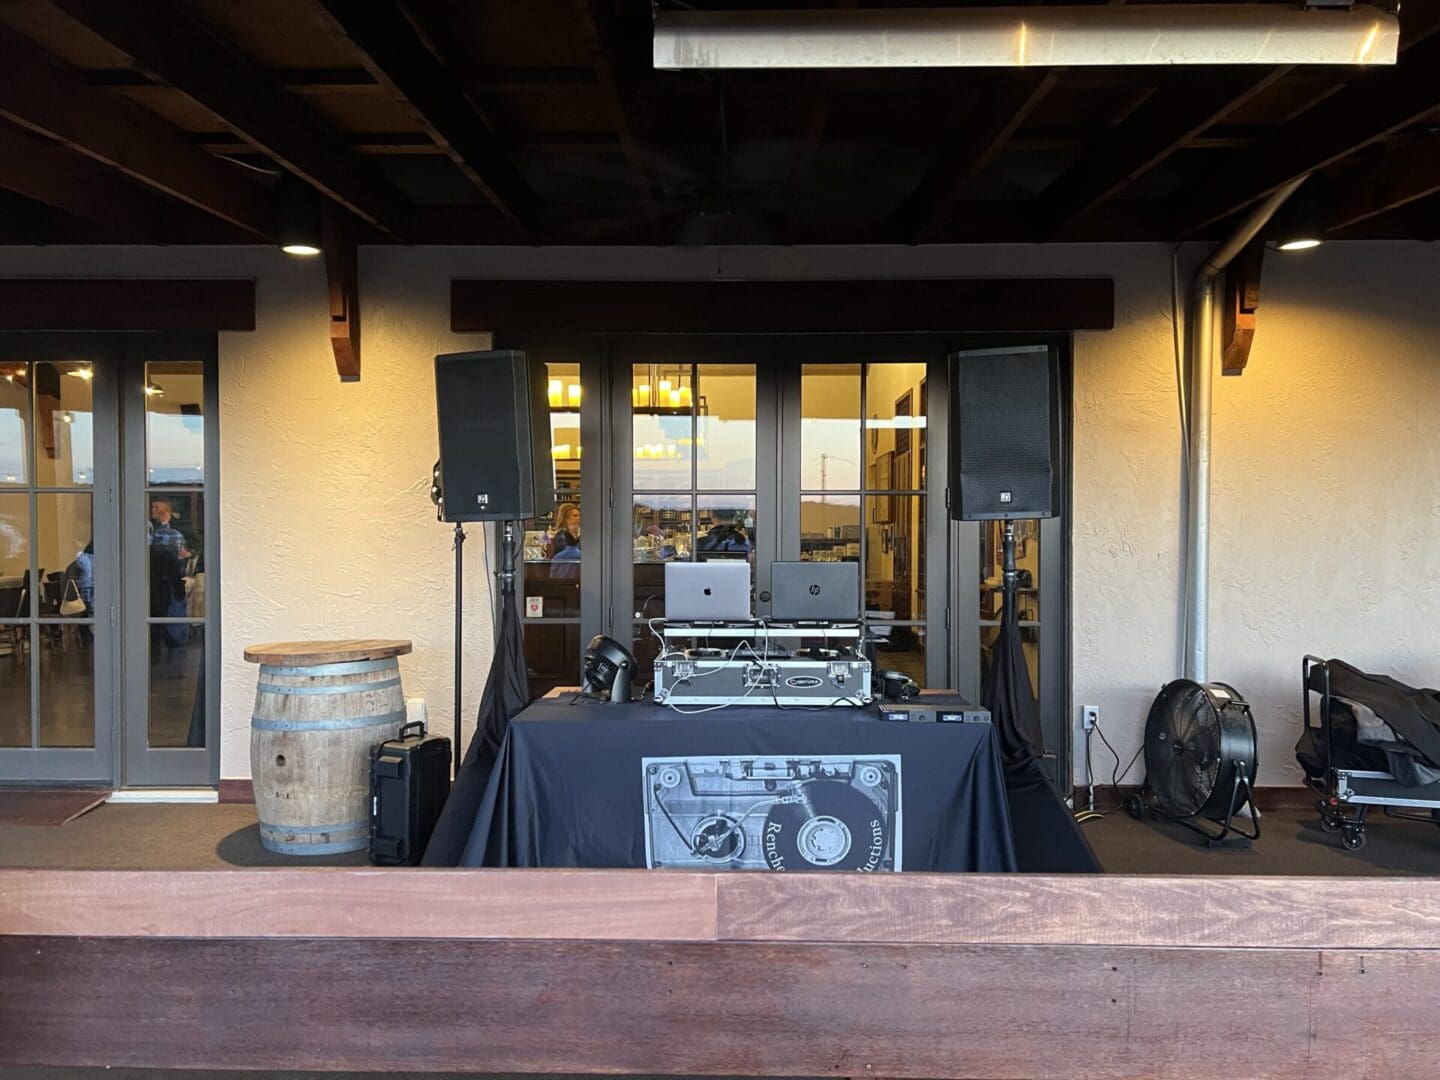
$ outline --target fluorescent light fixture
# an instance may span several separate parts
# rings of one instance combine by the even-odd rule
[[[305,257],[319,255],[322,250],[318,247],[310,244],[300,243],[291,243],[282,246],[282,251],[291,255]]]
[[[1373,5],[1359,4],[1349,9],[1306,10],[1296,4],[1159,4],[903,9],[832,9],[715,11],[663,11],[656,14],[652,60],[656,69],[889,68],[1338,64],[1395,64],[1399,37],[1398,17]]]
[[[1298,251],[1312,249],[1321,245],[1323,241],[1317,237],[1299,237],[1277,243],[1277,249],[1284,251]]]

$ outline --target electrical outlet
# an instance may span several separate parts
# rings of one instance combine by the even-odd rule
[[[1084,705],[1082,708],[1082,721],[1084,730],[1087,732],[1091,731],[1099,722],[1099,707],[1092,705]]]

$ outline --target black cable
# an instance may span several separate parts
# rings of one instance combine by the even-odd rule
[[[1116,801],[1114,805],[1103,812],[1107,813],[1124,805],[1119,793],[1119,784],[1127,776],[1144,749],[1143,742],[1121,772],[1119,756],[1104,734],[1098,721],[1093,729],[1112,756],[1115,763],[1112,773],[1112,781],[1111,785],[1112,793]],[[1087,768],[1089,743],[1087,737]]]

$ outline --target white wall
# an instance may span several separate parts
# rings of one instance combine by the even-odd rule
[[[435,352],[483,345],[483,337],[449,333],[448,284],[452,277],[709,278],[828,278],[1101,275],[1116,281],[1116,329],[1075,335],[1072,706],[1098,704],[1111,741],[1126,759],[1137,746],[1149,701],[1179,665],[1180,457],[1170,305],[1170,250],[1157,245],[891,248],[667,249],[364,249],[361,274],[364,377],[358,384],[339,384],[329,351],[322,267],[259,249],[0,249],[0,275],[254,276],[258,282],[257,332],[221,336],[224,677],[222,776],[248,775],[248,722],[255,671],[238,656],[249,641],[297,636],[393,635],[413,638],[417,653],[402,663],[408,693],[428,697],[433,724],[449,730],[451,614],[450,532],[434,520],[427,489],[435,450],[431,361]],[[1432,297],[1440,274],[1440,250],[1430,245],[1350,243],[1266,260],[1256,347],[1246,376],[1216,383],[1211,676],[1237,685],[1254,703],[1262,731],[1262,783],[1291,781],[1301,653],[1336,654],[1418,684],[1440,684],[1440,372],[1440,316]],[[473,716],[489,651],[488,590],[474,542],[468,563],[467,716]]]

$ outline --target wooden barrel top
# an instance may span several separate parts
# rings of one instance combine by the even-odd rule
[[[290,666],[310,666],[389,658],[412,653],[412,643],[407,640],[365,639],[277,642],[252,645],[244,650],[244,659],[253,663]]]

